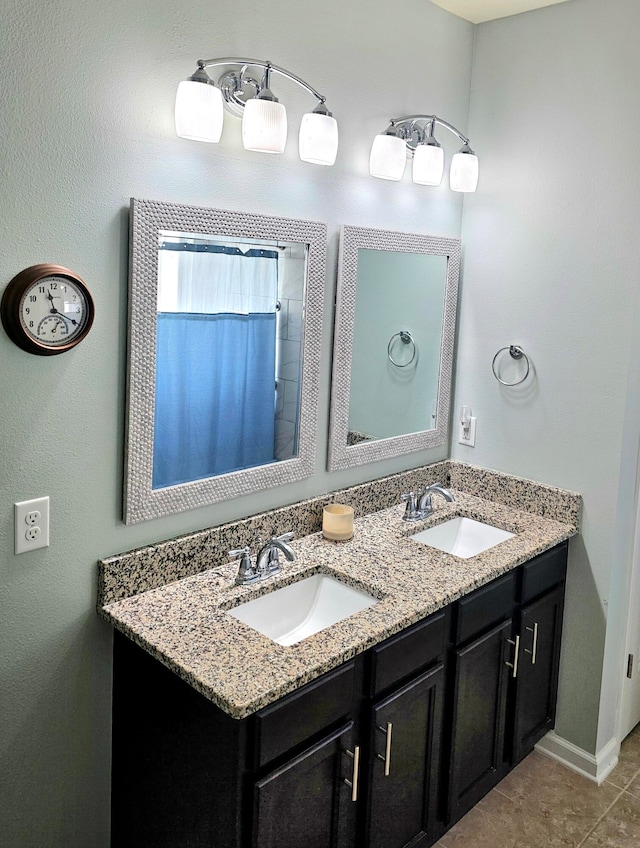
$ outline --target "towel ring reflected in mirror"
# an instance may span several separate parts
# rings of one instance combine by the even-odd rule
[[[407,367],[415,361],[417,351],[415,342],[410,332],[402,330],[390,337],[387,350],[388,360],[395,366],[401,368]],[[397,361],[393,358],[392,351],[393,343],[396,338],[399,338],[404,345],[411,345],[412,349],[411,358],[403,363]]]
[[[522,348],[516,345],[509,345],[498,350],[493,359],[492,364],[492,369],[494,376],[499,383],[504,386],[511,387],[519,385],[525,381],[529,375],[530,371],[530,360]],[[497,372],[496,367],[496,362],[501,353],[508,350],[512,359],[519,360],[524,358],[526,365],[526,370],[523,376],[519,379],[513,382],[504,381]]]

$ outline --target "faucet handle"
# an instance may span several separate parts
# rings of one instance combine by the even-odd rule
[[[235,581],[236,585],[243,585],[255,578],[256,573],[252,564],[250,547],[229,550],[228,555],[233,559],[240,559],[238,571]]]
[[[417,507],[416,494],[412,491],[401,495],[401,499],[406,502],[406,508],[403,516],[405,520],[414,520]]]
[[[289,531],[279,536],[272,536],[272,539],[282,542],[287,542],[293,540],[295,535],[293,531]]]

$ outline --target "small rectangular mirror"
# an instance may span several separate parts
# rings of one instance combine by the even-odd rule
[[[131,226],[130,324],[127,445],[125,492],[125,522],[130,524],[308,477],[314,472],[315,430],[327,227],[323,224],[132,199]]]
[[[341,229],[338,289],[335,331],[328,469],[336,470],[441,445],[447,442],[460,253],[460,240],[347,226]]]

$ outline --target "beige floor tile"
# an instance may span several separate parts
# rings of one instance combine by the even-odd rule
[[[581,848],[637,848],[640,844],[640,799],[623,792],[606,816],[597,825],[582,844]]]
[[[618,764],[606,781],[620,788],[626,788],[640,770],[640,734],[631,733],[622,743]]]
[[[637,775],[626,788],[625,791],[638,798],[640,798],[640,775]]]
[[[599,785],[534,751],[497,786],[498,791],[537,815],[562,822],[569,832],[581,833],[583,837],[611,804],[619,793],[619,789],[612,785]]]
[[[494,791],[487,796],[445,835],[440,839],[444,848],[505,848],[576,848],[579,839],[558,828],[555,822],[531,815],[523,807]]]
[[[616,786],[604,784],[600,787],[556,762],[535,752],[530,755],[441,840],[445,848],[539,848],[576,848],[592,830],[598,821],[620,794],[620,790]]]

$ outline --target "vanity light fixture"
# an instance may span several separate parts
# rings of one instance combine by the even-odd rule
[[[301,160],[315,164],[334,165],[338,146],[338,125],[325,103],[325,97],[296,75],[267,61],[237,58],[222,58],[197,61],[198,68],[193,75],[179,84],[175,104],[176,133],[181,137],[217,143],[221,137],[225,106],[233,115],[242,116],[242,140],[246,150],[270,153],[283,153],[287,137],[287,111],[270,89],[271,74],[279,74],[298,84],[318,100],[315,109],[302,117],[299,134],[299,153]],[[207,73],[207,68],[224,67],[224,71],[216,83]],[[260,69],[259,79],[254,75],[256,69]]]
[[[444,151],[434,135],[436,125],[442,126],[457,136],[463,142],[463,146],[453,157],[450,170],[450,189],[461,192],[473,192],[477,189],[479,170],[477,157],[471,148],[468,139],[451,124],[434,115],[411,115],[392,119],[386,130],[374,138],[370,156],[370,174],[376,178],[399,181],[403,177],[407,155],[413,158],[412,177],[414,183],[432,186],[440,185],[444,170]]]

